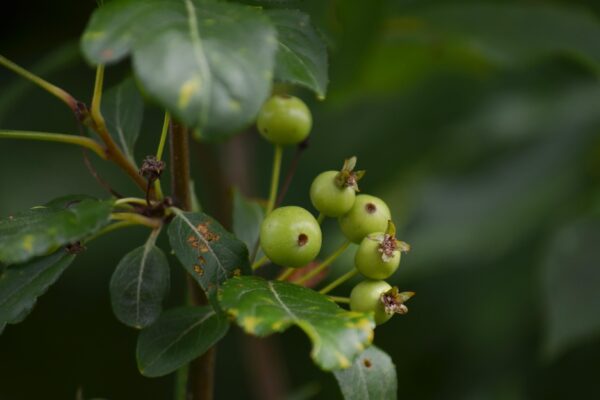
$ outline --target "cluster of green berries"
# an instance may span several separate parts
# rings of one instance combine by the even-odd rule
[[[355,268],[367,279],[354,286],[350,296],[350,308],[355,311],[374,312],[376,324],[384,323],[396,313],[402,314],[408,312],[404,302],[412,296],[413,292],[401,292],[384,281],[399,268],[401,253],[409,250],[409,245],[396,239],[394,226],[389,208],[382,199],[366,194],[359,194],[358,182],[364,175],[365,171],[355,171],[356,156],[346,160],[340,171],[326,171],[315,177],[310,189],[310,200],[323,217],[337,218],[341,231],[348,240],[359,245],[354,260]],[[322,235],[320,224],[310,212],[298,206],[286,206],[275,209],[266,216],[260,229],[260,246],[267,257],[275,264],[295,268],[307,265],[317,257],[321,249]],[[311,130],[312,120],[309,108],[297,97],[275,95],[265,103],[259,114],[257,124],[260,134],[273,143],[279,145],[297,144],[306,139]]]

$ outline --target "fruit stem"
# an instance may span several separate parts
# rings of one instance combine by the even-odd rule
[[[156,154],[156,160],[161,161],[163,156],[166,139],[168,135],[170,124],[170,114],[167,112],[165,112],[164,120],[159,143]],[[154,182],[154,188],[156,195],[157,199],[161,200],[164,197],[160,181],[160,179],[156,179]]]
[[[294,283],[298,284],[302,284],[304,283],[321,272],[334,261],[347,249],[351,242],[346,240],[342,245],[325,260],[318,266],[294,282]]]
[[[264,265],[270,261],[266,255],[265,255],[253,263],[251,268],[252,268],[253,271],[256,270]]]
[[[287,278],[291,276],[294,273],[295,269],[290,267],[289,267],[282,272],[276,279],[276,280],[281,281],[287,280]]]
[[[104,148],[97,142],[91,138],[74,135],[54,133],[23,131],[18,131],[0,130],[0,139],[4,138],[7,139],[18,139],[57,142],[78,145],[89,149],[95,152],[100,157],[105,160],[108,158]]]
[[[319,213],[317,220],[317,223],[318,221],[319,225],[321,225],[325,218],[325,215],[323,213]]]
[[[295,174],[297,170],[299,161],[301,156],[304,151],[308,146],[308,139],[307,139],[297,145],[295,153],[290,165],[279,194],[276,201],[275,206],[276,207],[281,204],[287,192]]]
[[[346,297],[332,296],[328,296],[330,300],[335,301],[333,302],[340,303],[349,304],[350,302],[350,298]]]
[[[77,100],[69,93],[21,67],[8,59],[0,55],[0,64],[10,70],[40,87],[61,100],[76,114],[79,113]]]
[[[358,272],[356,269],[352,269],[352,270],[344,274],[319,291],[320,294],[326,294],[338,286],[342,284],[346,281],[355,276]]]
[[[139,214],[131,213],[124,213],[118,212],[120,213],[112,213],[110,217],[112,220],[123,221],[128,221],[132,223],[146,226],[155,229],[161,226],[162,222],[159,220],[146,217]]]
[[[280,145],[275,145],[274,150],[274,154],[272,174],[271,181],[270,193],[268,201],[265,215],[267,215],[274,209],[277,193],[280,176],[283,147]]]

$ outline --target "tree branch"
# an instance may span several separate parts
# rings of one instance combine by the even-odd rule
[[[189,134],[187,129],[182,125],[176,122],[171,122],[170,146],[172,194],[175,205],[185,211],[191,211],[190,167],[189,152]],[[193,400],[212,400],[214,392],[214,367],[217,348],[213,347],[190,364],[188,378],[188,392]],[[193,279],[188,274],[187,281],[193,304],[198,305],[207,305],[208,301],[204,293]]]

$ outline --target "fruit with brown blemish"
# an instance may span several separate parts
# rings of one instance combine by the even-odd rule
[[[321,249],[322,235],[320,226],[312,214],[303,208],[295,206],[288,206],[275,209],[263,221],[260,231],[260,245],[266,256],[274,263],[283,266],[296,268],[306,265],[315,259]]]
[[[349,240],[358,244],[369,234],[377,232],[385,232],[389,221],[391,220],[391,214],[389,209],[385,202],[379,198],[370,195],[362,194],[357,196],[351,209],[337,220],[345,237]]]

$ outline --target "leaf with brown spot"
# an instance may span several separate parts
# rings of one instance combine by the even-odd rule
[[[345,400],[393,400],[397,399],[397,381],[396,370],[390,356],[375,346],[370,346],[357,358],[351,367],[343,370],[333,371],[338,382]]]
[[[215,290],[225,281],[236,274],[250,273],[247,247],[232,234],[226,230],[216,221],[204,213],[185,212],[177,210],[176,215],[169,227],[168,233],[171,246],[180,262],[207,294],[213,295]]]

